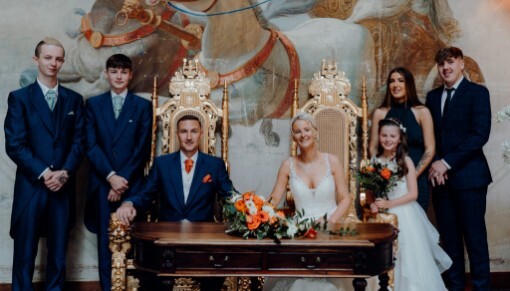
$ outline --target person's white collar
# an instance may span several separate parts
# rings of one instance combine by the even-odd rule
[[[44,96],[46,96],[46,95],[49,90],[54,90],[57,94],[57,98],[58,96],[58,89],[59,83],[57,82],[56,86],[53,88],[49,88],[45,85],[37,78],[37,82],[42,90]]]
[[[453,88],[455,90],[457,90],[458,87],[464,78],[464,76],[460,76],[462,77],[458,79],[460,80],[456,80],[458,81],[450,88],[447,87],[445,83],[444,87],[444,90],[448,89],[452,89]]]
[[[181,150],[180,153],[181,162],[187,160],[188,158]],[[198,155],[198,151],[189,159],[192,159],[194,163],[196,163]]]
[[[126,89],[119,94],[116,93],[112,90],[110,90],[111,94],[112,97],[117,95],[122,97],[124,99],[126,98],[128,91],[127,87]]]

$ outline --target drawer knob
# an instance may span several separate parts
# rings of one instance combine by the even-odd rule
[[[222,262],[218,263],[216,261],[214,257],[214,256],[211,255],[209,258],[210,263],[211,263],[214,268],[221,268],[225,267],[225,266],[229,259],[228,255],[225,255]]]
[[[321,259],[318,255],[315,259],[314,262],[310,264],[308,263],[306,258],[304,256],[302,257],[301,258],[301,262],[305,268],[310,269],[314,269],[318,267],[321,262]]]

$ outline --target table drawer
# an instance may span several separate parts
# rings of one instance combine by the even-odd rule
[[[260,270],[262,265],[262,253],[258,252],[209,252],[179,251],[175,254],[176,270],[189,269],[199,269],[232,270]]]
[[[352,269],[353,265],[353,261],[350,255],[335,253],[295,253],[288,252],[284,253],[269,253],[267,258],[268,262],[268,270],[276,270],[278,269],[285,270],[341,270]]]

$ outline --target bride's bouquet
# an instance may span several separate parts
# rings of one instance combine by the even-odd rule
[[[252,237],[259,239],[272,238],[278,243],[281,238],[291,238],[299,236],[314,238],[317,235],[315,229],[319,229],[319,224],[312,220],[308,219],[303,220],[287,218],[282,211],[278,210],[263,197],[257,195],[253,192],[247,192],[242,194],[236,193],[226,200],[223,206],[223,216],[227,228],[226,233],[233,233],[241,235],[245,239]]]
[[[374,199],[380,198],[388,200],[388,194],[397,183],[401,172],[401,170],[396,163],[383,161],[378,158],[372,158],[368,164],[362,166],[358,174],[358,179],[361,188],[372,191],[374,195]]]

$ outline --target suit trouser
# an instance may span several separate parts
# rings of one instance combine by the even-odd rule
[[[12,282],[12,291],[18,291],[33,290],[32,281],[34,272],[35,260],[37,255],[39,238],[42,236],[42,230],[45,229],[47,234],[47,257],[45,290],[63,290],[64,286],[66,262],[66,255],[68,240],[69,218],[69,201],[66,193],[55,193],[48,190],[38,190],[27,203],[27,207],[17,221],[15,226],[14,241],[14,248]]]
[[[453,189],[447,185],[433,188],[433,201],[438,227],[443,245],[447,253],[451,258],[453,262],[451,268],[447,272],[447,277],[449,280],[450,290],[464,290],[465,274],[464,243],[468,253],[472,283],[476,290],[490,290],[490,269],[486,227],[485,222],[486,201],[487,187],[483,187],[471,189]]]

